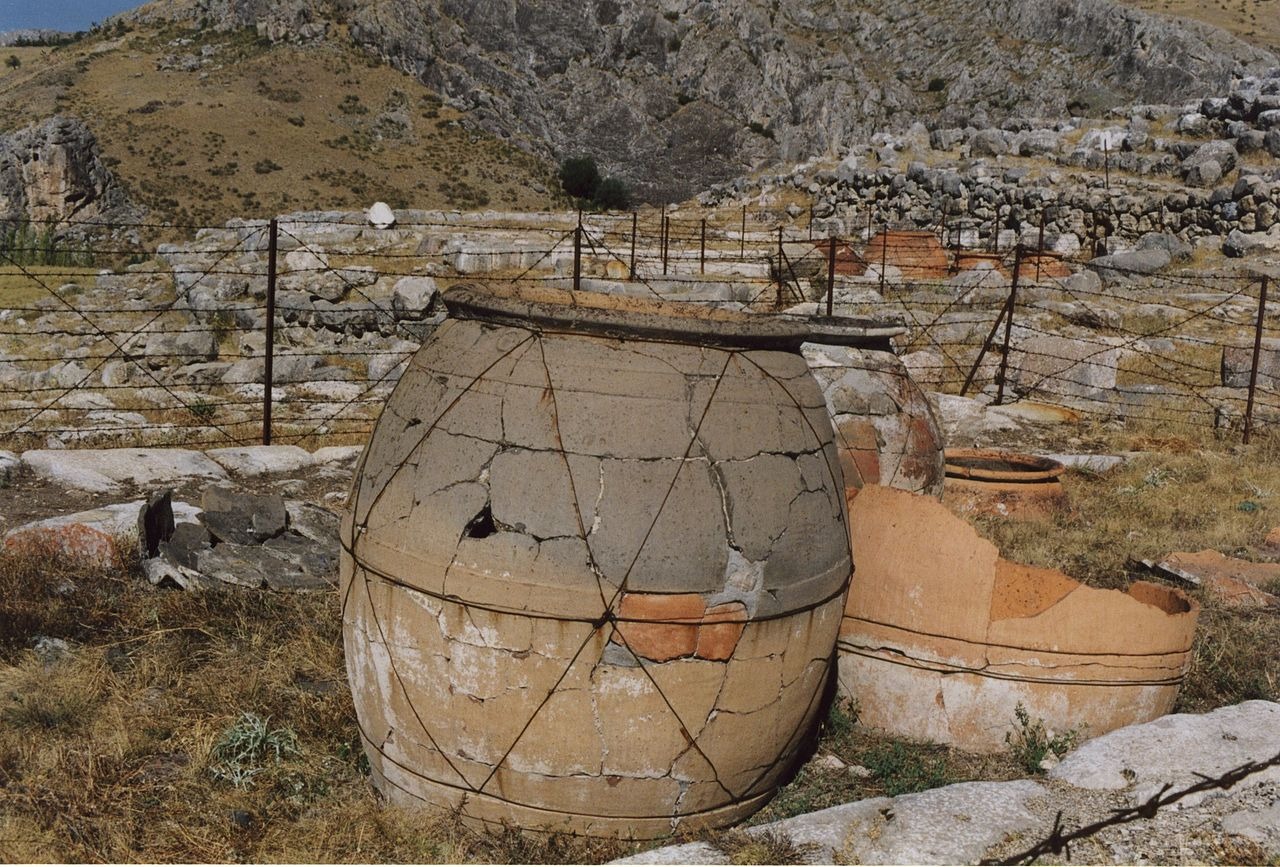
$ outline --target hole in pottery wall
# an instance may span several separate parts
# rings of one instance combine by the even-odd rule
[[[464,531],[464,535],[469,538],[484,539],[494,534],[497,528],[494,521],[490,504],[486,503],[484,507],[467,524]]]

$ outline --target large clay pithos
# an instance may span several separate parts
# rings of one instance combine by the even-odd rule
[[[884,487],[867,486],[850,502],[850,524],[857,565],[839,642],[839,681],[841,692],[858,702],[860,722],[898,736],[949,744],[986,753],[1006,749],[1005,735],[1017,732],[1017,706],[1058,733],[1073,729],[1093,736],[1170,712],[1192,659],[1192,644],[1199,606],[1179,590],[1137,581],[1126,592],[1088,587],[1055,570],[1027,566],[1000,559],[996,547],[936,500]]]
[[[465,821],[645,838],[663,835],[685,822],[723,826],[753,812],[772,795],[815,720],[829,672],[851,567],[841,472],[824,399],[798,351],[806,330],[790,321],[625,298],[543,290],[488,294],[457,287],[444,294],[452,317],[422,346],[388,402],[359,467],[343,532],[342,596],[348,673],[374,781],[393,802],[457,809]]]

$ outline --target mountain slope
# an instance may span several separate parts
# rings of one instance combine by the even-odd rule
[[[20,66],[0,69],[0,133],[12,133],[55,114],[82,119],[96,138],[101,158],[132,201],[146,209],[152,222],[219,224],[233,217],[259,217],[302,208],[362,209],[381,198],[396,207],[541,209],[557,203],[553,167],[543,159],[484,133],[420,82],[367,56],[343,39],[304,45],[270,44],[249,31],[114,25],[75,43],[55,48],[20,48]],[[0,217],[14,216],[11,202],[0,202]],[[37,216],[86,216],[74,211]]]
[[[144,9],[143,16],[174,17],[226,27],[253,25],[274,37],[349,39],[440,91],[487,128],[520,139],[525,147],[557,158],[588,150],[656,198],[680,198],[703,186],[773,160],[797,160],[917,119],[951,125],[980,125],[1014,115],[1062,116],[1103,110],[1117,103],[1177,101],[1223,90],[1233,75],[1278,64],[1275,56],[1204,24],[1175,22],[1103,0],[886,0],[667,0],[657,5],[626,0],[541,0],[364,0],[161,0]]]

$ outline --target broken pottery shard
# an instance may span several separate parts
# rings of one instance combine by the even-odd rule
[[[342,524],[341,588],[348,673],[374,782],[392,802],[457,809],[464,821],[642,838],[666,835],[685,822],[718,827],[749,815],[771,797],[819,712],[851,567],[840,466],[822,394],[797,351],[806,329],[793,322],[624,297],[532,289],[497,293],[454,287],[442,295],[452,315],[421,347],[394,391],[361,461]]]
[[[298,563],[286,554],[260,546],[247,546],[224,542],[211,549],[198,552],[196,556],[197,570],[208,577],[230,584],[254,588],[291,589],[320,588],[327,584],[322,579],[306,574]]]
[[[1204,588],[1209,595],[1232,607],[1261,607],[1280,604],[1280,599],[1262,589],[1260,585],[1280,583],[1280,563],[1258,563],[1232,558],[1212,549],[1196,552],[1174,552],[1157,561],[1142,561],[1155,571],[1173,576]]]
[[[839,641],[839,689],[859,702],[860,721],[896,735],[954,745],[974,751],[1002,750],[1018,704],[1055,732],[1083,728],[1092,736],[1169,712],[1190,662],[1198,605],[1179,591],[1136,581],[1127,592],[1089,588],[1059,572],[1005,561],[975,530],[936,501],[887,488],[865,488],[850,505],[851,539],[858,558]]]
[[[156,556],[162,543],[173,534],[175,525],[172,504],[172,490],[164,490],[152,494],[139,512],[138,523],[139,544],[144,558]]]
[[[893,352],[809,343],[801,347],[812,373],[822,389],[834,428],[847,492],[855,492],[866,484],[878,484],[938,497],[943,493],[943,453],[940,427],[925,394],[913,380],[903,362]]]

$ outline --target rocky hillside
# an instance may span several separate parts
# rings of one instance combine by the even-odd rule
[[[0,138],[0,219],[65,220],[72,217],[82,220],[109,221],[137,216],[130,207],[125,194],[101,158],[95,137],[83,123],[73,118],[56,116],[45,121]]]
[[[233,217],[263,217],[303,207],[365,208],[379,199],[398,207],[482,208],[491,204],[520,209],[546,208],[556,203],[554,169],[545,159],[521,150],[480,129],[428,87],[342,40],[314,41],[304,45],[271,42],[248,30],[117,22],[65,44],[17,46],[5,49],[18,63],[0,65],[0,219],[119,219],[125,198],[144,211],[150,223],[219,224]]]
[[[656,5],[620,0],[473,3],[454,0],[283,0],[158,0],[134,15],[140,20],[172,18],[226,29],[253,25],[273,39],[349,39],[435,88],[488,129],[520,139],[526,148],[555,157],[588,150],[653,198],[678,199],[716,181],[777,161],[796,161],[918,120],[952,127],[985,126],[1011,116],[1065,116],[1100,112],[1120,103],[1177,101],[1224,89],[1232,77],[1278,64],[1276,56],[1202,23],[1180,23],[1103,0],[892,0],[888,2],[771,0],[668,0]]]

